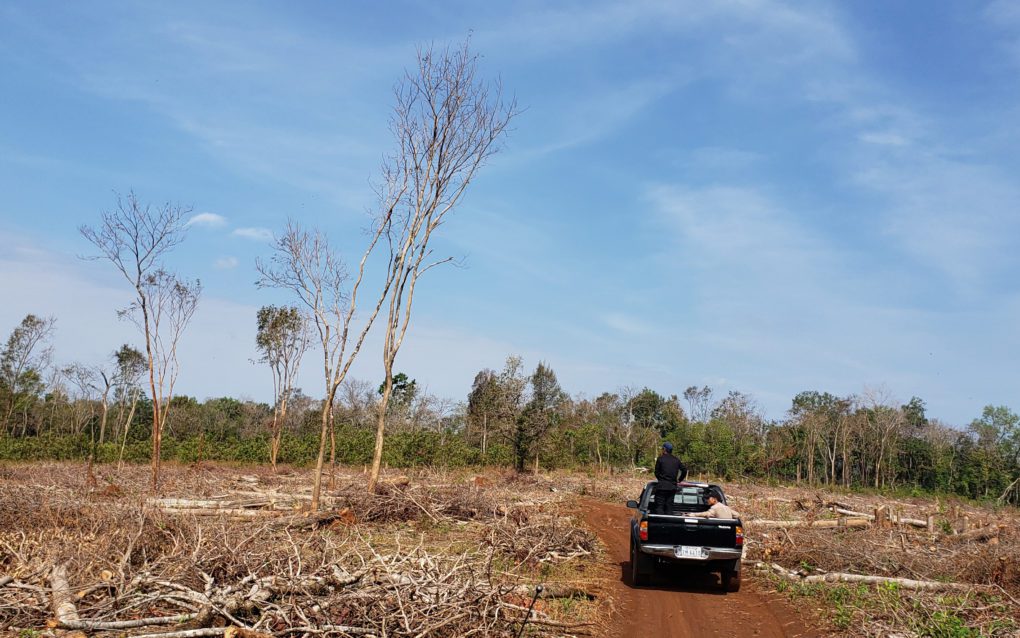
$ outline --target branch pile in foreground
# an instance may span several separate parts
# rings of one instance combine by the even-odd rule
[[[395,488],[377,499],[341,488],[333,499],[353,512],[356,519],[301,527],[296,522],[317,517],[294,515],[234,519],[231,515],[201,516],[164,511],[167,502],[145,504],[144,498],[95,501],[74,488],[5,483],[0,488],[0,627],[71,630],[96,635],[137,635],[182,638],[225,635],[231,638],[257,638],[328,634],[342,636],[514,636],[527,612],[525,605],[534,584],[517,572],[497,569],[504,547],[482,543],[488,532],[467,522],[476,519],[529,531],[534,504],[498,491],[466,493],[462,486]],[[556,606],[540,604],[529,620],[532,636],[591,635],[592,625],[556,615]],[[529,537],[547,556],[575,553],[587,537],[569,523],[559,522],[555,535]],[[425,540],[427,530],[465,530],[443,546]],[[549,597],[586,595],[576,587],[563,584],[547,588]],[[220,503],[215,494],[198,493],[204,499]]]

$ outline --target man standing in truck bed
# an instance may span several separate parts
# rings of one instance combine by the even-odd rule
[[[658,481],[654,495],[654,510],[650,513],[665,514],[670,514],[679,482],[685,478],[687,470],[683,463],[672,454],[673,447],[671,443],[665,441],[662,448],[663,452],[657,459],[654,472],[655,476]]]

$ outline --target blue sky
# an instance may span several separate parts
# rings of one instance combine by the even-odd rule
[[[699,2],[91,3],[5,2],[0,7],[0,326],[5,334],[28,312],[58,317],[57,360],[95,362],[135,335],[114,316],[129,294],[108,265],[76,259],[90,249],[76,230],[115,204],[115,191],[134,190],[142,200],[182,202],[199,215],[171,263],[206,284],[202,306],[184,342],[179,390],[200,397],[227,395],[269,399],[269,372],[251,364],[256,308],[288,298],[255,287],[254,261],[289,217],[320,227],[352,258],[361,246],[380,160],[393,146],[387,127],[393,86],[421,42],[454,43],[470,33],[485,75],[498,76],[523,107],[503,151],[483,170],[436,246],[465,265],[429,272],[416,297],[416,319],[396,365],[436,394],[461,399],[479,368],[498,368],[509,353],[552,364],[566,390],[589,395],[627,387],[678,393],[692,383],[753,394],[770,417],[781,418],[794,394],[807,388],[849,394],[880,385],[900,401],[921,395],[933,416],[963,425],[987,403],[1019,405],[1015,367],[1020,358],[1020,183],[1017,179],[1020,135],[1020,3],[789,3],[738,0]],[[380,376],[380,349],[371,342],[353,374],[372,381]],[[311,356],[300,383],[310,395],[322,390]]]

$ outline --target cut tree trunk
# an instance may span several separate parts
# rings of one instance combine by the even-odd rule
[[[915,519],[903,517],[895,514],[893,514],[884,519],[890,523],[904,525],[908,525],[921,528],[928,528],[928,520]],[[870,520],[874,520],[883,519],[885,510],[882,507],[876,510],[877,514],[874,515],[841,508],[835,508],[834,512],[845,516],[863,518]]]
[[[755,568],[771,571],[786,579],[799,582],[812,583],[826,583],[853,582],[869,584],[877,584],[894,583],[904,589],[913,590],[940,591],[955,590],[970,590],[981,586],[963,583],[917,580],[912,579],[891,577],[842,573],[836,572],[806,576],[775,563],[756,563]]]
[[[55,617],[58,623],[64,625],[76,623],[80,620],[75,606],[73,602],[73,596],[67,578],[67,568],[65,564],[53,566],[49,577],[52,593],[52,604]]]
[[[1006,525],[994,525],[987,527],[973,530],[969,532],[947,536],[942,541],[952,544],[974,541],[983,541],[997,538]]]
[[[801,527],[824,528],[834,528],[849,527],[853,528],[870,526],[871,522],[868,518],[841,518],[839,519],[827,519],[810,521],[808,520],[751,520],[745,521],[745,524],[752,528],[757,527],[774,527],[778,528]]]

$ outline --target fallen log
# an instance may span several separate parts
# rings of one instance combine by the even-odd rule
[[[323,632],[337,632],[352,635],[372,637],[376,636],[376,630],[358,627],[343,625],[323,625],[319,627],[300,627],[285,629],[279,633],[300,633],[313,634]]]
[[[228,627],[191,629],[157,633],[137,635],[133,638],[199,638],[219,636],[226,638],[273,638],[273,635],[246,628],[235,626]]]
[[[885,518],[888,522],[896,524],[907,525],[922,528],[928,528],[928,521],[926,520],[908,518],[897,516],[893,514],[887,514]],[[870,520],[875,520],[876,516],[874,515],[841,508],[833,508],[834,512],[845,516],[863,518]]]
[[[870,520],[866,518],[842,518],[838,519],[804,520],[765,520],[761,519],[744,521],[749,528],[760,527],[773,527],[778,528],[801,527],[823,528],[858,527],[868,527],[870,524]]]
[[[881,584],[894,583],[903,589],[931,591],[962,590],[974,589],[981,586],[964,583],[919,580],[902,578],[834,572],[824,574],[804,575],[796,571],[790,570],[775,563],[763,563],[759,562],[754,565],[756,569],[770,571],[788,580],[807,583],[827,583],[850,582],[870,584]]]
[[[838,582],[850,582],[872,584],[881,584],[894,583],[902,588],[912,590],[938,591],[968,589],[973,589],[974,585],[962,583],[917,580],[913,579],[843,573],[834,572],[821,575],[813,575],[802,578],[804,582],[811,583],[825,582],[829,583]]]
[[[151,626],[180,624],[192,620],[197,614],[181,614],[183,615],[156,617],[116,621],[92,621],[88,620],[66,621],[61,621],[58,627],[64,629],[95,631],[111,631]]]
[[[63,624],[79,622],[78,613],[73,601],[73,595],[67,579],[67,568],[65,564],[56,565],[51,569],[49,579],[52,592],[52,606],[57,622]]]
[[[202,628],[195,629],[137,635],[132,638],[199,638],[221,636],[225,634],[226,628]]]
[[[161,509],[164,513],[176,515],[209,516],[221,516],[242,518],[278,517],[293,513],[287,510],[257,509],[221,508],[169,508],[165,509]]]
[[[983,541],[997,538],[1002,530],[1007,527],[1004,525],[995,525],[978,529],[955,535],[950,535],[943,538],[943,542],[952,544],[973,541]]]
[[[173,509],[186,509],[209,508],[214,509],[223,507],[229,503],[228,496],[216,499],[193,499],[171,498],[152,498],[146,500],[146,505],[148,505],[164,509],[168,508]]]

